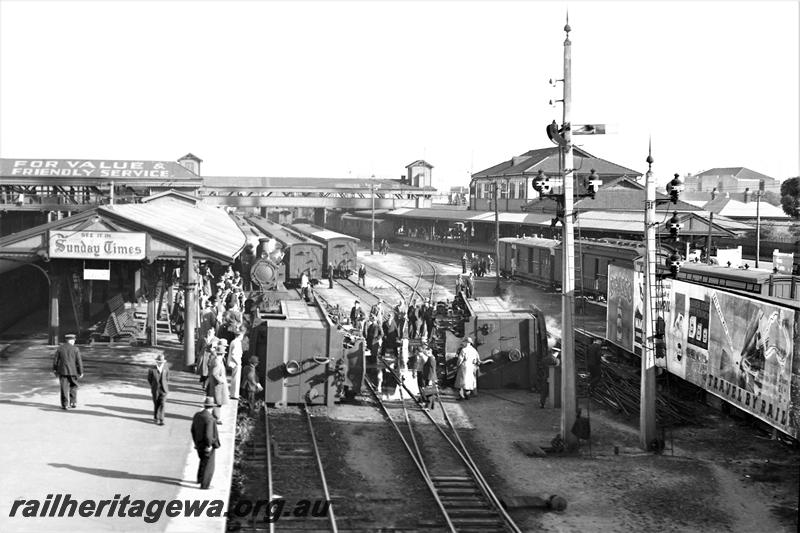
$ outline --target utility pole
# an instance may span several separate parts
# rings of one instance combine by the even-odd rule
[[[562,385],[561,398],[562,402],[561,421],[561,434],[568,449],[575,449],[578,444],[578,438],[571,432],[576,416],[575,361],[574,321],[574,290],[575,284],[574,261],[573,178],[574,167],[570,120],[571,104],[571,42],[569,38],[570,27],[567,14],[567,21],[564,29],[566,36],[564,43],[563,74],[563,133],[564,143],[563,208],[562,315]]]
[[[500,280],[499,267],[500,263],[499,258],[499,251],[500,247],[499,240],[500,236],[499,213],[498,202],[499,204],[498,185],[496,177],[493,181],[494,200],[495,199],[494,205],[495,221],[495,265],[497,265],[496,272],[496,284],[495,291],[496,295],[500,295]],[[516,258],[512,259],[516,261]]]
[[[756,238],[756,249],[755,268],[759,268],[760,250],[760,202],[762,191],[758,190],[756,193],[757,199],[757,215]]]
[[[198,318],[196,293],[195,288],[197,284],[195,270],[193,250],[191,246],[187,246],[185,264],[184,301],[185,305],[184,310],[185,315],[184,342],[184,365],[189,366],[195,364],[195,329],[197,325]]]
[[[370,251],[371,255],[374,255],[375,241],[375,185],[374,180],[375,178],[374,173],[371,177],[370,185],[371,195],[371,244]]]
[[[647,159],[648,167],[645,182],[646,188],[645,215],[644,219],[645,231],[644,291],[643,312],[643,337],[641,363],[640,416],[640,447],[647,450],[651,442],[656,439],[656,413],[654,323],[655,318],[654,313],[653,289],[656,285],[656,225],[654,221],[656,217],[656,191],[655,182],[651,168],[653,160],[649,146]]]

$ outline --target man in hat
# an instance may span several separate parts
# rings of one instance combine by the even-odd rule
[[[251,356],[249,359],[249,363],[245,368],[242,380],[241,388],[247,397],[250,409],[253,410],[255,406],[256,398],[256,394],[263,389],[258,379],[256,369],[260,359],[256,356]]]
[[[209,363],[209,373],[208,378],[205,384],[205,390],[206,396],[213,398],[215,402],[215,406],[213,410],[213,415],[217,420],[216,424],[222,424],[221,414],[219,408],[225,405],[229,402],[229,392],[226,369],[223,359],[227,352],[228,346],[224,339],[219,339],[214,356]]]
[[[243,346],[244,335],[245,331],[244,327],[240,327],[236,332],[236,336],[230,343],[228,354],[228,365],[231,370],[231,399],[239,400],[240,383],[242,366]]]
[[[350,321],[352,326],[356,331],[360,331],[363,325],[363,322],[365,317],[363,309],[362,309],[358,300],[355,300],[354,305],[351,310],[350,315]]]
[[[155,360],[155,365],[148,370],[148,382],[150,385],[154,408],[154,422],[158,425],[164,425],[164,411],[167,395],[169,391],[169,370],[164,354],[158,354]]]
[[[195,448],[197,451],[199,459],[199,465],[197,475],[197,481],[201,489],[209,489],[214,472],[215,466],[215,449],[220,447],[218,432],[212,411],[215,405],[215,400],[210,397],[206,397],[203,405],[203,409],[194,415],[191,428],[191,432]]]
[[[78,388],[77,379],[83,377],[83,366],[81,356],[79,351],[75,344],[76,338],[76,334],[67,334],[65,337],[65,342],[58,347],[54,355],[53,366],[53,372],[59,377],[61,394],[61,406],[63,410],[67,410],[68,406],[72,408],[77,408],[77,390]]]

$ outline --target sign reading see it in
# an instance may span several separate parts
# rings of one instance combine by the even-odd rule
[[[48,250],[50,258],[97,259],[120,260],[141,260],[145,258],[146,250],[147,234],[138,232],[101,232],[79,231],[50,231],[48,238]]]

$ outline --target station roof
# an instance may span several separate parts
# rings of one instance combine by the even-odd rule
[[[560,147],[555,146],[546,148],[534,149],[471,175],[473,179],[486,178],[536,175],[540,169],[546,174],[555,175],[560,174]],[[601,178],[607,177],[609,178],[622,176],[639,177],[641,173],[597,157],[576,146],[573,150],[574,164],[576,175],[588,175],[593,168]]]
[[[644,211],[599,211],[589,210],[579,212],[575,227],[577,232],[580,229],[586,230],[640,234],[644,233]],[[386,216],[410,220],[436,220],[458,222],[472,222],[493,223],[495,215],[493,211],[455,211],[449,210],[401,208],[390,211]],[[555,211],[554,206],[552,210],[533,213],[517,212],[499,212],[499,222],[523,225],[550,227]],[[700,213],[688,212],[678,212],[678,216],[684,226],[681,232],[687,235],[708,235],[708,220]],[[728,220],[715,218],[712,228],[712,236],[733,236],[736,232],[752,230],[750,225]],[[656,214],[660,232],[666,232],[667,212],[662,211]]]
[[[725,217],[755,219],[758,217],[762,218],[779,219],[789,219],[790,217],[781,208],[763,201],[758,205],[759,202],[753,201],[745,203],[729,198],[719,197],[706,203],[703,207],[703,209]]]
[[[53,230],[99,232],[144,232],[150,235],[148,259],[184,259],[187,245],[193,247],[196,258],[224,262],[232,262],[245,246],[245,236],[230,215],[222,209],[199,205],[191,205],[181,200],[166,197],[144,204],[125,204],[97,207],[69,217],[32,228],[0,238],[0,258],[9,258],[28,261],[48,256],[48,232]]]
[[[203,187],[222,189],[228,188],[271,189],[332,189],[370,191],[370,184],[374,183],[376,191],[381,190],[435,190],[431,187],[413,187],[409,183],[391,179],[326,178],[320,177],[254,177],[232,176],[203,176]]]

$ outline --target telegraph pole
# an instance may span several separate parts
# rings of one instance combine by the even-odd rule
[[[757,215],[756,238],[756,249],[755,268],[759,268],[760,252],[760,203],[762,191],[760,190],[756,192],[757,198]]]
[[[497,177],[493,181],[493,191],[495,202],[494,201],[495,227],[495,264],[499,266],[496,269],[496,282],[495,293],[500,296],[500,271],[499,267],[500,263],[499,258],[499,253],[500,245],[499,240],[500,236],[499,213],[498,202],[499,204]],[[512,259],[516,261],[516,258]]]
[[[655,319],[654,312],[653,289],[656,285],[656,204],[656,189],[655,182],[651,168],[653,161],[649,145],[647,158],[648,168],[645,181],[646,188],[645,215],[644,219],[645,231],[644,291],[643,312],[643,336],[641,366],[640,410],[640,447],[647,450],[651,442],[656,439],[656,413],[654,323]]]
[[[575,285],[574,260],[574,243],[573,212],[574,208],[573,189],[573,178],[574,166],[570,119],[571,103],[571,42],[569,38],[570,27],[568,21],[564,27],[566,35],[564,43],[563,117],[564,159],[563,192],[563,208],[562,315],[562,380],[561,401],[562,405],[561,418],[561,435],[568,449],[577,448],[578,438],[571,432],[576,416],[575,359],[574,323],[574,291]]]
[[[371,244],[370,251],[371,255],[374,255],[375,241],[375,185],[374,180],[375,178],[374,173],[371,177],[370,185],[371,195]]]

